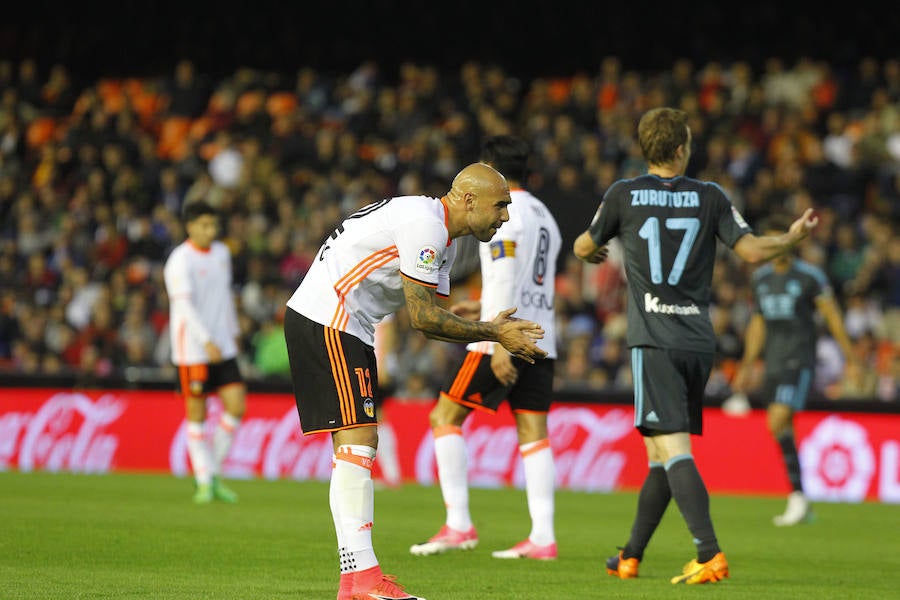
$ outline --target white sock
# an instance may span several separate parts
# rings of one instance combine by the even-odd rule
[[[214,470],[216,474],[221,473],[222,464],[227,456],[233,440],[236,431],[240,424],[240,419],[227,412],[223,412],[215,431],[213,441]]]
[[[401,473],[397,448],[396,436],[391,426],[379,422],[377,427],[378,437],[378,459],[382,475],[387,483],[391,485],[398,485],[401,481]]]
[[[467,458],[465,441],[460,427],[450,425],[433,428],[435,454],[438,470],[439,481],[447,513],[446,524],[453,529],[465,532],[472,527],[468,501]]]
[[[367,446],[359,445],[340,445],[337,450],[330,485],[329,497],[339,548],[341,574],[361,571],[378,565],[372,542],[372,530],[374,515],[374,493],[371,475],[371,471],[375,455],[375,449]]]
[[[541,440],[520,446],[525,474],[527,500],[532,523],[532,528],[529,538],[534,544],[544,546],[555,542],[554,523],[554,506],[555,472],[553,455],[548,438]]]
[[[198,485],[203,485],[210,484],[212,479],[212,460],[210,450],[205,438],[204,426],[204,422],[198,422],[188,421],[187,426],[187,445],[190,458],[195,479]]]

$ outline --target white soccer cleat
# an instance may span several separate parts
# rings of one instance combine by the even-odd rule
[[[773,523],[779,527],[795,525],[812,520],[813,516],[810,502],[802,492],[797,491],[790,494],[788,498],[786,509],[784,513],[773,518]]]
[[[744,416],[750,413],[751,407],[748,396],[743,393],[734,393],[722,403],[721,408],[724,413],[733,416]]]
[[[445,524],[438,533],[427,541],[420,544],[416,544],[410,547],[411,554],[418,556],[426,556],[439,554],[454,550],[472,550],[478,543],[478,537],[474,526],[466,532],[459,531],[451,528]]]
[[[540,560],[555,560],[558,556],[558,550],[555,542],[542,546],[538,546],[527,539],[508,549],[492,552],[492,557],[502,559],[513,559],[526,558]]]

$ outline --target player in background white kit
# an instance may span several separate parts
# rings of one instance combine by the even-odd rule
[[[232,288],[232,264],[230,251],[225,244],[215,239],[218,233],[218,215],[213,207],[201,200],[186,204],[182,215],[188,238],[171,252],[164,267],[164,278],[170,306],[170,332],[173,363],[178,366],[180,391],[184,397],[187,422],[188,450],[197,486],[193,501],[204,505],[215,499],[232,503],[237,501],[237,495],[221,482],[220,470],[246,408],[246,388],[237,363],[239,330]],[[225,408],[213,434],[211,444],[207,441],[204,430],[207,396],[216,391]]]
[[[490,320],[506,306],[518,306],[517,316],[540,323],[546,335],[536,344],[548,353],[546,358],[531,364],[515,359],[495,342],[477,342],[467,345],[468,354],[443,389],[430,417],[441,489],[447,512],[445,525],[429,541],[411,546],[411,554],[422,556],[475,548],[479,540],[469,512],[467,457],[462,425],[474,408],[493,413],[504,400],[508,401],[514,413],[525,474],[527,499],[532,525],[528,538],[508,549],[494,552],[494,558],[556,559],[557,551],[553,519],[554,509],[555,469],[547,428],[547,416],[551,401],[554,361],[556,354],[553,307],[556,263],[561,244],[561,235],[555,219],[544,204],[521,187],[525,179],[529,147],[525,141],[512,136],[496,136],[485,140],[481,160],[503,173],[510,185],[512,202],[509,208],[509,221],[479,248],[482,277],[481,301],[467,301],[451,306],[451,311],[462,316]]]

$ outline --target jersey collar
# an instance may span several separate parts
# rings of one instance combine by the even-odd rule
[[[671,182],[683,177],[685,175],[677,175],[670,177],[664,177],[660,175],[652,173],[647,173],[647,175],[655,178],[662,181]]]
[[[202,253],[209,253],[211,250],[211,246],[207,248],[202,248],[198,246],[189,239],[187,239],[187,242],[190,247],[196,251]]]
[[[448,239],[446,245],[448,248],[451,244],[452,240],[449,236],[449,208],[447,202],[447,197],[443,195],[440,199],[444,212],[444,219],[445,227],[448,231]]]

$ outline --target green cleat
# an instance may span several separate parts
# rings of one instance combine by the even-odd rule
[[[217,477],[214,477],[212,487],[212,493],[215,499],[228,503],[236,503],[238,500],[238,494],[222,483],[221,479]]]
[[[214,498],[214,492],[212,484],[199,484],[193,497],[193,502],[196,504],[208,504],[212,502]]]

